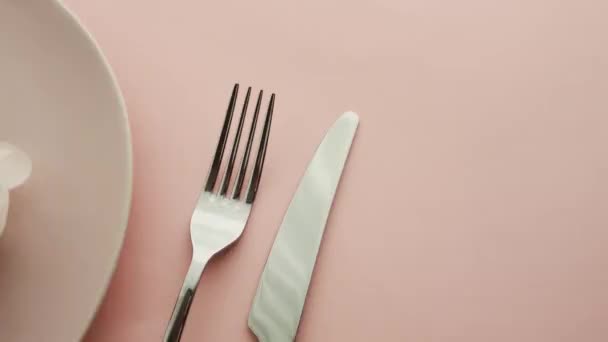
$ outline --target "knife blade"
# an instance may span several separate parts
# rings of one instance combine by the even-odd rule
[[[357,129],[359,120],[357,114],[348,111],[337,119],[325,136],[308,166],[284,217],[261,276],[249,316],[248,323],[250,329],[257,337],[259,342],[291,342],[295,339],[306,297],[326,224],[337,188]]]

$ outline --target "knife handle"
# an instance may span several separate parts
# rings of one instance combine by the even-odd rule
[[[163,342],[176,342],[180,341],[187,318],[197,287],[206,264],[206,262],[201,262],[197,260],[192,260],[191,264],[188,271],[168,325]]]

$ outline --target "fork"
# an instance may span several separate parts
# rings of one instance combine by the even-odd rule
[[[258,191],[267,149],[276,94],[271,94],[257,153],[246,191],[242,194],[263,96],[263,90],[259,92],[244,153],[241,162],[240,168],[233,183],[232,192],[228,192],[237,155],[251,93],[251,86],[247,90],[232,148],[224,174],[220,182],[219,189],[215,190],[237,100],[239,85],[235,83],[217,146],[204,188],[201,192],[191,218],[190,232],[193,250],[191,263],[169,322],[163,342],[176,342],[180,340],[193,299],[204,268],[211,258],[234,243],[242,235]]]

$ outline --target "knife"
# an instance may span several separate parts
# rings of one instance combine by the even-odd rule
[[[336,191],[359,121],[357,114],[347,111],[330,128],[317,150],[297,188],[276,237],[259,282],[248,320],[248,326],[257,337],[259,342],[292,342],[295,338],[325,227]]]

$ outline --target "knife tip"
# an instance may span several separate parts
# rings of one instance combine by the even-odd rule
[[[343,119],[351,122],[355,124],[358,124],[359,122],[359,117],[357,113],[352,111],[346,111],[342,116]]]

